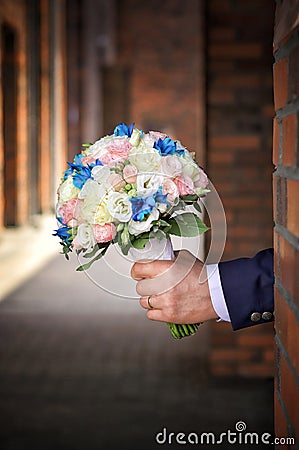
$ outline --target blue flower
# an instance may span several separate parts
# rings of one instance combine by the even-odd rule
[[[69,176],[70,175],[72,175],[73,171],[73,170],[71,167],[65,171],[63,177],[65,181]]]
[[[81,189],[87,180],[87,179],[91,178],[91,168],[89,167],[81,167],[83,168],[79,171],[81,172],[76,172],[73,176],[73,182],[74,186],[80,189]]]
[[[73,183],[77,188],[81,189],[86,181],[90,178],[92,177],[91,172],[93,167],[98,166],[98,165],[102,166],[101,160],[97,159],[94,164],[93,162],[87,166],[83,166],[81,163],[76,165],[72,164],[74,168],[75,172],[73,176]]]
[[[129,127],[124,123],[120,123],[122,124],[117,125],[114,130],[114,135],[117,136],[126,136],[131,137],[133,130],[135,124],[133,122]]]
[[[162,203],[169,204],[169,202],[167,200],[167,194],[162,194],[162,187],[160,186],[158,190],[154,195],[154,198],[156,203]]]
[[[177,149],[177,143],[170,138],[168,137],[167,137],[162,140],[160,137],[154,144],[154,148],[158,150],[160,155],[162,156],[173,155],[174,153],[178,153],[179,155],[184,154],[184,150],[182,149]]]
[[[151,213],[155,205],[155,200],[153,196],[148,196],[150,197],[143,198],[139,196],[137,196],[130,198],[130,199],[132,206],[132,218],[133,220],[141,222],[144,218],[146,215]]]
[[[57,236],[68,244],[70,244],[73,238],[71,228],[67,226],[63,226],[54,231],[53,236]],[[58,218],[58,219],[60,222],[62,221]]]

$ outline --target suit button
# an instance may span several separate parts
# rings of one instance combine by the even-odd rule
[[[255,312],[251,314],[251,321],[256,322],[260,321],[261,317],[261,314],[259,312]]]
[[[265,320],[270,320],[272,317],[272,313],[270,312],[263,312],[262,315],[262,319]]]

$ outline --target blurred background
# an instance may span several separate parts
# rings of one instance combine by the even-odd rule
[[[275,2],[271,0],[236,1],[232,0],[147,0],[0,0],[0,103],[0,167],[2,182],[0,186],[0,261],[1,280],[0,326],[0,412],[0,450],[49,449],[156,448],[155,435],[165,427],[171,432],[220,432],[232,429],[238,420],[246,421],[249,431],[271,432],[273,428],[273,324],[232,332],[230,324],[206,323],[195,337],[173,343],[165,325],[148,323],[137,302],[116,298],[101,290],[82,274],[75,273],[76,261],[66,262],[59,254],[59,245],[51,235],[55,222],[53,215],[59,178],[66,165],[81,148],[81,143],[92,141],[111,131],[118,122],[135,123],[138,128],[165,131],[196,153],[198,163],[204,167],[220,196],[225,209],[228,231],[223,260],[253,255],[259,250],[272,246],[273,223],[272,202],[272,120],[274,115],[272,88],[272,45]]]

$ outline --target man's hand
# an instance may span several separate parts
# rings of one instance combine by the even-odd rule
[[[189,251],[182,250],[174,261],[162,261],[138,262],[133,265],[131,273],[133,278],[138,281],[136,287],[137,293],[141,296],[140,301],[141,306],[147,310],[147,319],[182,324],[203,322],[212,319],[216,319],[217,315],[212,305],[208,283],[205,273],[201,273],[203,269],[203,263],[194,257]],[[153,308],[152,310],[148,303],[148,297]],[[203,281],[200,282],[200,274]]]

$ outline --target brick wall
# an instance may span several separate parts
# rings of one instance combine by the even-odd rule
[[[273,19],[275,6],[272,0],[258,0],[237,2],[229,0],[213,0],[206,2],[207,14],[207,125],[207,145],[208,173],[222,199],[227,218],[227,240],[223,260],[253,255],[259,250],[272,246],[273,223],[271,182],[273,169],[271,158],[272,146],[272,119],[274,114],[272,88],[272,53]],[[223,375],[268,376],[273,375],[273,325],[270,324],[232,333],[230,324],[212,324],[211,337],[212,350],[211,363],[212,374]]]
[[[168,132],[172,136],[178,138],[188,147],[193,150],[197,149],[199,158],[202,158],[202,132],[203,118],[202,113],[203,105],[200,88],[202,68],[201,55],[199,50],[202,28],[200,23],[201,17],[200,10],[204,4],[195,0],[189,0],[185,2],[178,0],[154,0],[143,2],[136,0],[119,0],[118,6],[119,39],[118,37],[119,63],[122,68],[127,68],[127,88],[130,102],[127,106],[127,121],[135,121],[137,125],[145,130],[154,129]]]
[[[6,64],[3,59],[5,52],[3,42],[0,51],[2,77],[0,88],[1,113],[0,120],[1,137],[0,146],[0,172],[1,176],[0,199],[0,229],[5,222],[9,225],[20,225],[25,222],[28,212],[28,189],[26,189],[26,183],[28,175],[28,149],[26,148],[27,140],[27,79],[26,75],[27,65],[27,50],[26,46],[27,32],[25,25],[26,19],[25,1],[21,0],[17,0],[14,4],[8,0],[3,0],[0,5],[0,26],[3,31],[3,25],[9,27],[11,35],[14,36],[14,55],[8,55],[8,58],[13,58],[13,61],[8,61],[8,65],[15,66],[13,72],[10,71],[10,76],[15,78],[14,82],[7,80],[12,92],[14,90],[11,94],[14,98],[14,106],[4,86],[3,68]],[[14,211],[9,211],[11,208],[11,203],[15,204]],[[15,174],[12,178],[10,169]],[[5,111],[5,117],[1,114]],[[7,198],[3,199],[6,193]]]
[[[49,213],[56,201],[56,190],[66,159],[66,119],[65,66],[65,1],[35,0],[28,2],[24,0],[1,0],[0,5],[0,24],[2,39],[0,43],[0,105],[0,227],[25,225],[32,220],[31,214]],[[6,45],[3,37],[8,32]]]
[[[277,436],[295,436],[298,449],[299,441],[299,425],[298,416],[299,394],[299,358],[298,347],[299,325],[299,288],[298,275],[299,253],[299,166],[298,152],[299,80],[299,0],[284,0],[277,3],[275,22],[274,45],[274,99],[276,114],[274,120],[274,129],[273,162],[277,167],[273,178],[275,233],[275,299],[276,361],[275,412],[276,432]]]

